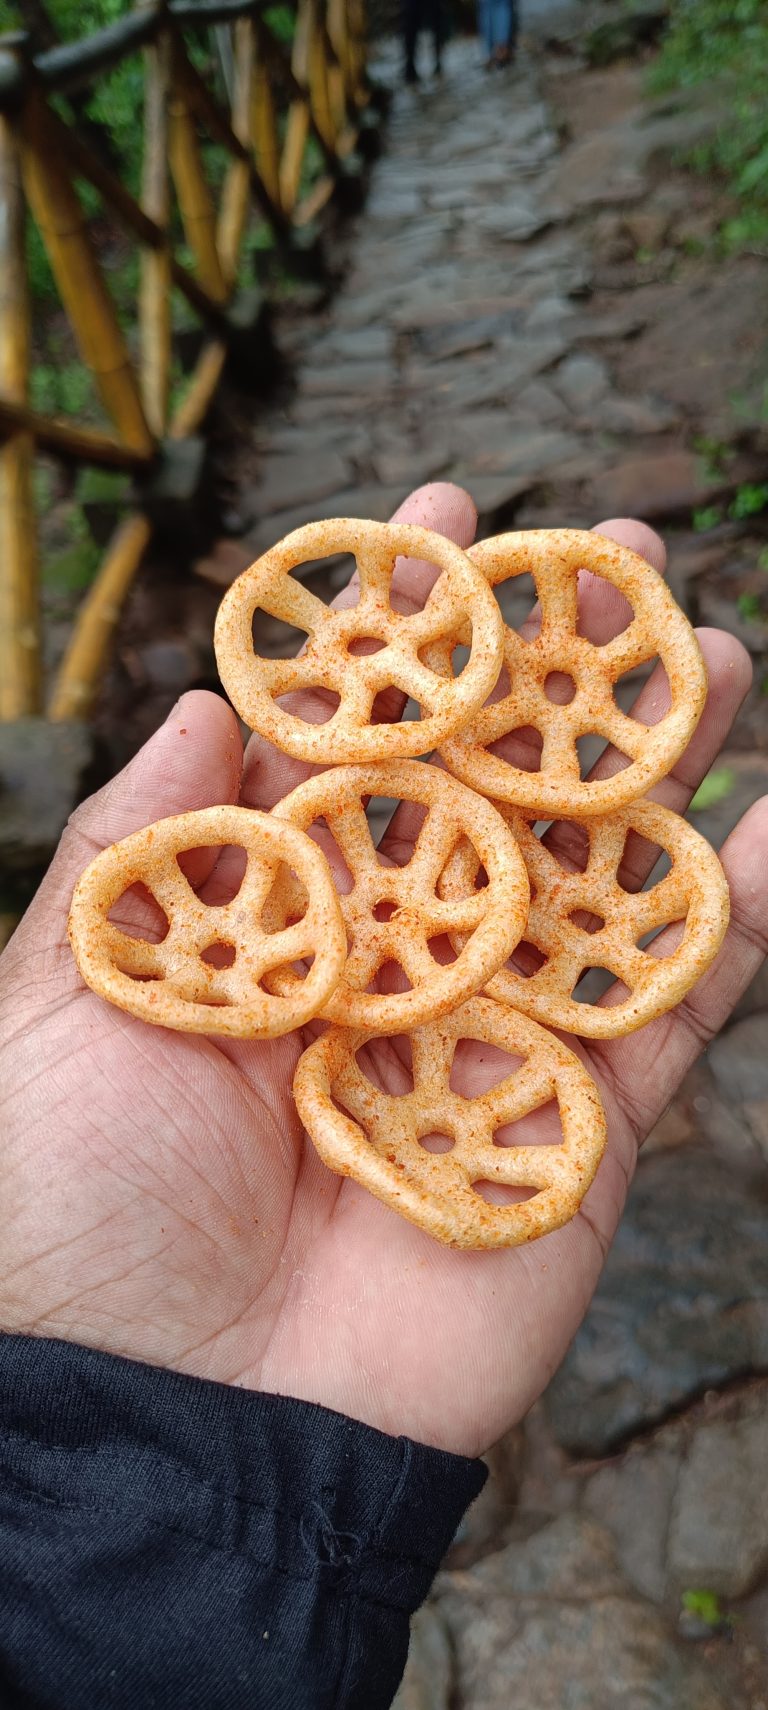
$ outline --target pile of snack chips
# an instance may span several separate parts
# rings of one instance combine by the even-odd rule
[[[704,705],[707,678],[695,635],[662,579],[627,547],[583,531],[532,531],[489,539],[466,552],[425,528],[341,519],[309,525],[287,537],[241,575],[224,597],[216,622],[216,652],[222,682],[243,721],[287,754],[320,767],[266,814],[246,807],[214,807],[165,819],[103,851],[84,872],[73,895],[69,934],[80,973],[96,992],[143,1020],[175,1029],[253,1038],[275,1037],[319,1019],[332,1024],[302,1053],[294,1080],[295,1105],[322,1159],[444,1242],[473,1249],[514,1245],[549,1232],[572,1217],[596,1172],[606,1137],[598,1091],[580,1057],[550,1027],[595,1040],[628,1033],[676,1005],[718,952],[728,921],[727,881],[712,849],[681,817],[645,797],[684,752]],[[627,628],[601,645],[580,633],[579,572],[587,570],[624,596],[634,613]],[[619,709],[616,680],[657,657],[667,675],[669,708],[650,726]],[[454,1053],[463,1039],[503,1050],[520,1065],[487,1091],[454,1090]],[[359,597],[329,608],[292,573],[299,567],[339,553],[355,556]],[[298,627],[309,638],[296,658],[263,658],[254,651],[254,615],[260,611]],[[369,1040],[389,1040],[394,1059],[405,1064],[407,1036],[411,1090],[388,1091],[365,1073],[357,1056]],[[533,577],[538,602],[523,634],[505,625],[493,588],[523,573]],[[122,898],[139,885],[165,915],[166,935],[111,918]],[[552,1143],[517,1144],[509,1126],[556,1101],[560,1117]],[[390,857],[374,848],[365,804],[383,796],[401,804],[387,833]],[[580,979],[589,968],[606,969],[618,983],[597,1001],[583,1001]],[[611,744],[590,776],[583,778],[577,742],[590,734]],[[665,877],[643,890],[648,842],[670,859]],[[409,696],[419,716],[385,722]],[[188,852],[206,850],[210,857],[196,876]],[[677,930],[659,943],[653,935],[676,922]],[[418,760],[436,749],[437,766]]]

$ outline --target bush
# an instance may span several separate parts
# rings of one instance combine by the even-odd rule
[[[669,26],[650,78],[656,91],[701,85],[706,99],[706,85],[712,86],[719,116],[711,137],[694,151],[691,163],[700,170],[718,174],[738,201],[737,211],[723,226],[722,237],[727,249],[754,246],[768,248],[768,8],[765,0],[671,0]]]

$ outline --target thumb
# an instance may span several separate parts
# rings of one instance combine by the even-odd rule
[[[237,717],[221,696],[205,691],[191,691],[182,696],[165,721],[122,771],[74,811],[69,821],[50,868],[22,925],[38,923],[41,910],[68,910],[74,885],[84,868],[100,850],[163,817],[208,806],[237,801],[242,760],[242,745]]]

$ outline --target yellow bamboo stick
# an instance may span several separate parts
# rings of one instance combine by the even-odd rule
[[[229,165],[223,189],[217,236],[217,244],[222,270],[227,288],[231,290],[236,281],[240,251],[249,211],[251,187],[251,169],[248,160],[233,160]],[[234,82],[231,117],[232,130],[245,147],[250,147],[250,125],[252,98],[254,51],[254,27],[250,17],[237,20],[234,29]]]
[[[293,216],[293,223],[295,227],[300,228],[308,224],[316,218],[331,199],[336,187],[336,180],[329,175],[322,177],[296,206]]]
[[[287,212],[292,213],[298,198],[303,160],[310,128],[309,75],[309,52],[311,21],[310,0],[299,0],[296,19],[291,64],[294,77],[302,93],[292,100],[289,109],[280,167],[281,201]]]
[[[102,433],[56,417],[49,417],[31,408],[28,404],[0,395],[0,431],[11,432],[25,431],[37,444],[62,456],[83,462],[90,462],[130,471],[145,467],[150,461],[149,454],[134,453],[120,441]]]
[[[265,32],[258,32],[256,42],[257,51],[252,83],[250,130],[256,168],[271,200],[278,209],[282,208],[280,167],[280,153],[276,109],[268,55],[268,45]]]
[[[83,360],[90,369],[105,408],[126,444],[141,453],[153,450],[153,437],[144,413],[132,364],[111,298],[92,249],[83,210],[71,180],[66,159],[49,138],[44,98],[35,91],[28,100],[22,122],[24,183],[30,207],[40,230],[59,291]]]
[[[172,56],[172,92],[169,104],[169,159],[186,240],[195,260],[198,276],[203,287],[216,302],[225,302],[227,291],[216,242],[216,213],[210,190],[204,174],[195,123],[184,92],[183,82],[179,79],[180,57],[175,52]]]
[[[328,0],[327,13],[327,25],[330,38],[341,73],[345,98],[352,95],[350,47],[348,8],[348,0]]]
[[[82,605],[51,694],[47,716],[54,722],[86,718],[92,707],[118,619],[152,532],[149,520],[141,513],[127,518],[119,524],[97,576]]]
[[[33,435],[23,427],[9,435],[0,448],[0,719],[9,720],[38,712],[40,704],[41,680],[37,552],[32,483],[34,448]],[[0,227],[0,391],[13,403],[25,405],[27,392],[30,326],[25,263],[25,214],[18,144],[10,120],[0,115],[0,200],[4,208]]]
[[[144,407],[151,430],[158,439],[164,434],[168,410],[172,339],[171,300],[171,265],[170,246],[159,248],[144,248],[142,252],[139,294],[139,320],[141,363],[141,388]],[[168,131],[167,108],[169,46],[167,34],[162,33],[155,44],[145,50],[145,87],[144,150],[142,184],[142,206],[147,215],[167,234],[170,208],[168,176]]]
[[[329,87],[326,37],[321,21],[317,0],[306,0],[308,12],[308,61],[307,70],[311,112],[320,135],[331,149],[334,145],[336,132]]]
[[[226,361],[228,347],[224,341],[213,341],[203,348],[185,393],[172,419],[169,432],[172,439],[182,439],[195,432],[204,419],[218,385]]]

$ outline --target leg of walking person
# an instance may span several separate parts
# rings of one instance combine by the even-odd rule
[[[435,76],[439,76],[442,68],[442,51],[445,38],[445,22],[443,8],[443,0],[425,0],[425,10],[427,14],[425,22],[432,36],[434,53],[434,70]]]
[[[510,37],[513,26],[513,8],[511,0],[492,0],[493,10],[493,60],[495,65],[502,66],[508,64],[511,58]]]
[[[416,66],[416,53],[422,0],[401,0],[401,24],[404,52],[404,77],[406,83],[413,84],[419,81]]]
[[[494,38],[493,29],[494,20],[493,11],[496,0],[478,0],[477,12],[478,24],[478,32],[485,51],[486,63],[489,67],[493,61]]]

